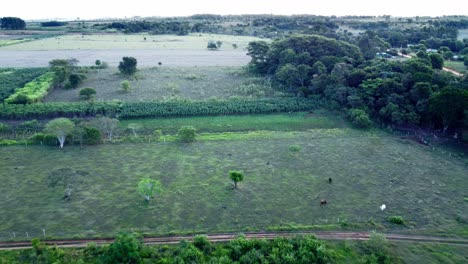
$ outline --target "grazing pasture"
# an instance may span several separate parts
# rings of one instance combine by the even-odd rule
[[[1,240],[11,238],[14,231],[17,238],[25,238],[26,231],[31,236],[40,236],[44,228],[49,236],[60,237],[113,235],[120,230],[131,230],[157,234],[184,232],[219,232],[320,225],[324,228],[351,227],[386,228],[396,231],[419,229],[440,230],[451,228],[466,228],[468,207],[466,192],[468,185],[466,180],[467,160],[460,154],[450,154],[441,149],[432,150],[426,146],[380,132],[366,132],[345,128],[331,128],[303,131],[263,131],[240,133],[202,134],[195,143],[176,143],[169,135],[163,142],[144,144],[111,144],[83,147],[66,146],[64,150],[43,146],[16,146],[0,148],[0,192],[2,196],[0,206]],[[136,193],[137,182],[145,176],[161,181],[164,191],[148,203]],[[49,181],[56,176],[74,177],[72,198],[69,202],[63,199],[65,187],[60,184],[50,187]],[[228,175],[229,170],[242,170],[246,175],[235,191]],[[405,222],[403,226],[388,222],[389,216],[402,216]],[[320,199],[327,199],[327,205],[320,206]],[[386,204],[386,211],[379,210],[380,204]],[[329,184],[328,177],[334,178]]]
[[[92,87],[97,91],[96,100],[114,100],[116,99],[126,101],[163,101],[169,99],[179,99],[202,100],[211,98],[250,97],[272,97],[275,93],[271,87],[265,83],[264,79],[260,77],[253,77],[246,74],[240,68],[230,67],[162,67],[143,68],[136,74],[135,78],[130,78],[130,83],[132,88],[130,92],[124,92],[120,90],[122,81],[126,80],[125,76],[118,74],[116,69],[112,68],[90,72],[79,88],[88,87]],[[79,89],[70,90],[60,89],[55,89],[49,95],[45,101],[49,102],[54,101],[60,101],[71,102],[79,100],[78,93]]]

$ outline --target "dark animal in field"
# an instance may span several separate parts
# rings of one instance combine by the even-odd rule
[[[322,205],[326,205],[327,203],[328,202],[324,199],[321,199],[320,202],[321,207]]]
[[[328,179],[329,184],[330,183],[332,183],[332,178],[330,176]]]

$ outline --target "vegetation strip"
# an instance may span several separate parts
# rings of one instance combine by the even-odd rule
[[[0,118],[10,119],[21,118],[39,118],[66,117],[83,117],[100,115],[107,116],[116,116],[120,118],[165,117],[192,116],[203,115],[207,116],[214,115],[251,114],[259,113],[292,112],[310,110],[320,108],[324,105],[324,101],[316,97],[310,98],[286,98],[264,99],[253,100],[247,99],[238,99],[214,101],[184,101],[162,102],[127,102],[123,103],[109,102],[65,103],[41,103],[25,105],[0,105]]]
[[[273,239],[279,237],[290,237],[308,235],[313,235],[322,240],[367,240],[371,237],[369,232],[355,232],[333,231],[321,231],[317,232],[311,231],[301,231],[297,232],[255,232],[243,233],[247,239]],[[451,238],[428,236],[389,234],[384,234],[385,238],[392,241],[410,241],[414,242],[450,244],[468,246],[468,239]],[[71,247],[75,248],[84,247],[91,243],[95,243],[99,245],[109,244],[113,242],[114,238],[103,238],[101,239],[81,239],[59,240],[43,240],[41,242],[47,245],[54,245],[58,247]],[[190,236],[176,236],[154,237],[149,237],[143,238],[144,244],[149,245],[157,245],[178,244],[183,240],[192,241],[196,235]],[[240,233],[222,233],[220,234],[210,234],[206,235],[208,240],[212,242],[226,242],[234,240]],[[32,248],[30,241],[25,242],[0,242],[0,250],[11,250]]]

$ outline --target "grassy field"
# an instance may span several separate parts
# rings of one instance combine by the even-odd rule
[[[120,91],[121,82],[127,79],[119,74],[116,68],[111,68],[104,70],[99,70],[89,73],[87,78],[79,88],[88,87],[92,87],[97,91],[96,100],[115,100],[115,99],[127,101],[150,101],[155,100],[162,101],[170,99],[180,99],[203,100],[211,98],[250,97],[272,97],[275,93],[271,88],[264,83],[263,78],[257,77],[252,77],[244,74],[240,68],[232,67],[168,67],[162,66],[142,69],[138,72],[136,77],[131,80],[132,91],[127,93]],[[50,93],[46,99],[47,102],[56,101],[79,101],[79,89],[72,90],[56,89]]]
[[[25,239],[25,231],[31,236],[39,236],[44,228],[48,236],[58,237],[111,235],[120,230],[131,230],[160,234],[175,232],[213,232],[268,229],[319,225],[323,228],[354,227],[358,226],[375,229],[387,228],[396,231],[424,230],[458,228],[466,231],[468,219],[467,182],[465,178],[468,164],[466,158],[459,154],[450,154],[441,149],[433,150],[412,141],[396,138],[380,132],[365,132],[343,128],[301,131],[274,131],[202,135],[196,143],[184,144],[171,141],[147,144],[124,144],[91,146],[83,148],[68,146],[63,150],[42,146],[17,146],[0,148],[0,192],[3,197],[0,201],[0,238],[9,239],[15,231],[16,237]],[[162,181],[164,192],[147,204],[136,192],[137,181],[146,175]],[[47,183],[53,176],[74,177],[72,201],[63,200],[64,186],[48,187]],[[238,190],[233,190],[228,177],[229,170],[243,170],[246,175]],[[402,226],[390,223],[387,218],[397,214],[404,218],[406,225]],[[320,206],[319,199],[327,199],[328,205]],[[387,210],[380,212],[380,204],[387,204]],[[290,151],[294,145],[299,146],[299,151]],[[333,184],[328,184],[327,177],[333,177]]]
[[[445,61],[443,66],[454,70],[461,73],[465,73],[467,72],[467,68],[464,64],[463,61]]]
[[[209,116],[195,117],[173,118],[143,119],[139,119],[121,120],[120,127],[123,129],[127,128],[129,124],[135,123],[143,125],[143,129],[142,133],[151,133],[158,128],[165,134],[175,134],[180,127],[185,126],[192,126],[196,128],[198,132],[218,133],[221,132],[237,132],[265,130],[272,131],[302,131],[310,129],[325,128],[338,128],[345,127],[344,121],[334,118],[330,118],[325,114],[317,110],[314,114],[303,112],[276,114],[254,115],[232,116]]]
[[[68,35],[44,39],[1,48],[0,50],[14,50],[18,51],[37,50],[74,50],[78,49],[85,50],[89,49],[94,50],[139,49],[197,49],[206,50],[208,41],[222,41],[223,43],[220,50],[234,50],[232,43],[238,46],[237,50],[242,50],[246,48],[249,42],[260,39],[255,37],[243,36],[222,35],[208,34],[194,34],[186,36],[166,35],[132,34],[95,34],[91,35],[73,34]]]

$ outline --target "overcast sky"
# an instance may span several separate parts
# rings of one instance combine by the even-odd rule
[[[0,6],[0,17],[9,16],[14,16],[26,19],[54,18],[83,19],[114,17],[151,16],[184,16],[203,13],[220,14],[278,14],[289,15],[294,14],[335,15],[339,16],[348,15],[381,15],[404,16],[432,16],[455,15],[468,15],[468,0],[421,1],[417,0],[324,0],[271,0],[267,1],[251,0],[152,0],[77,0],[73,1],[63,0],[3,0]]]

